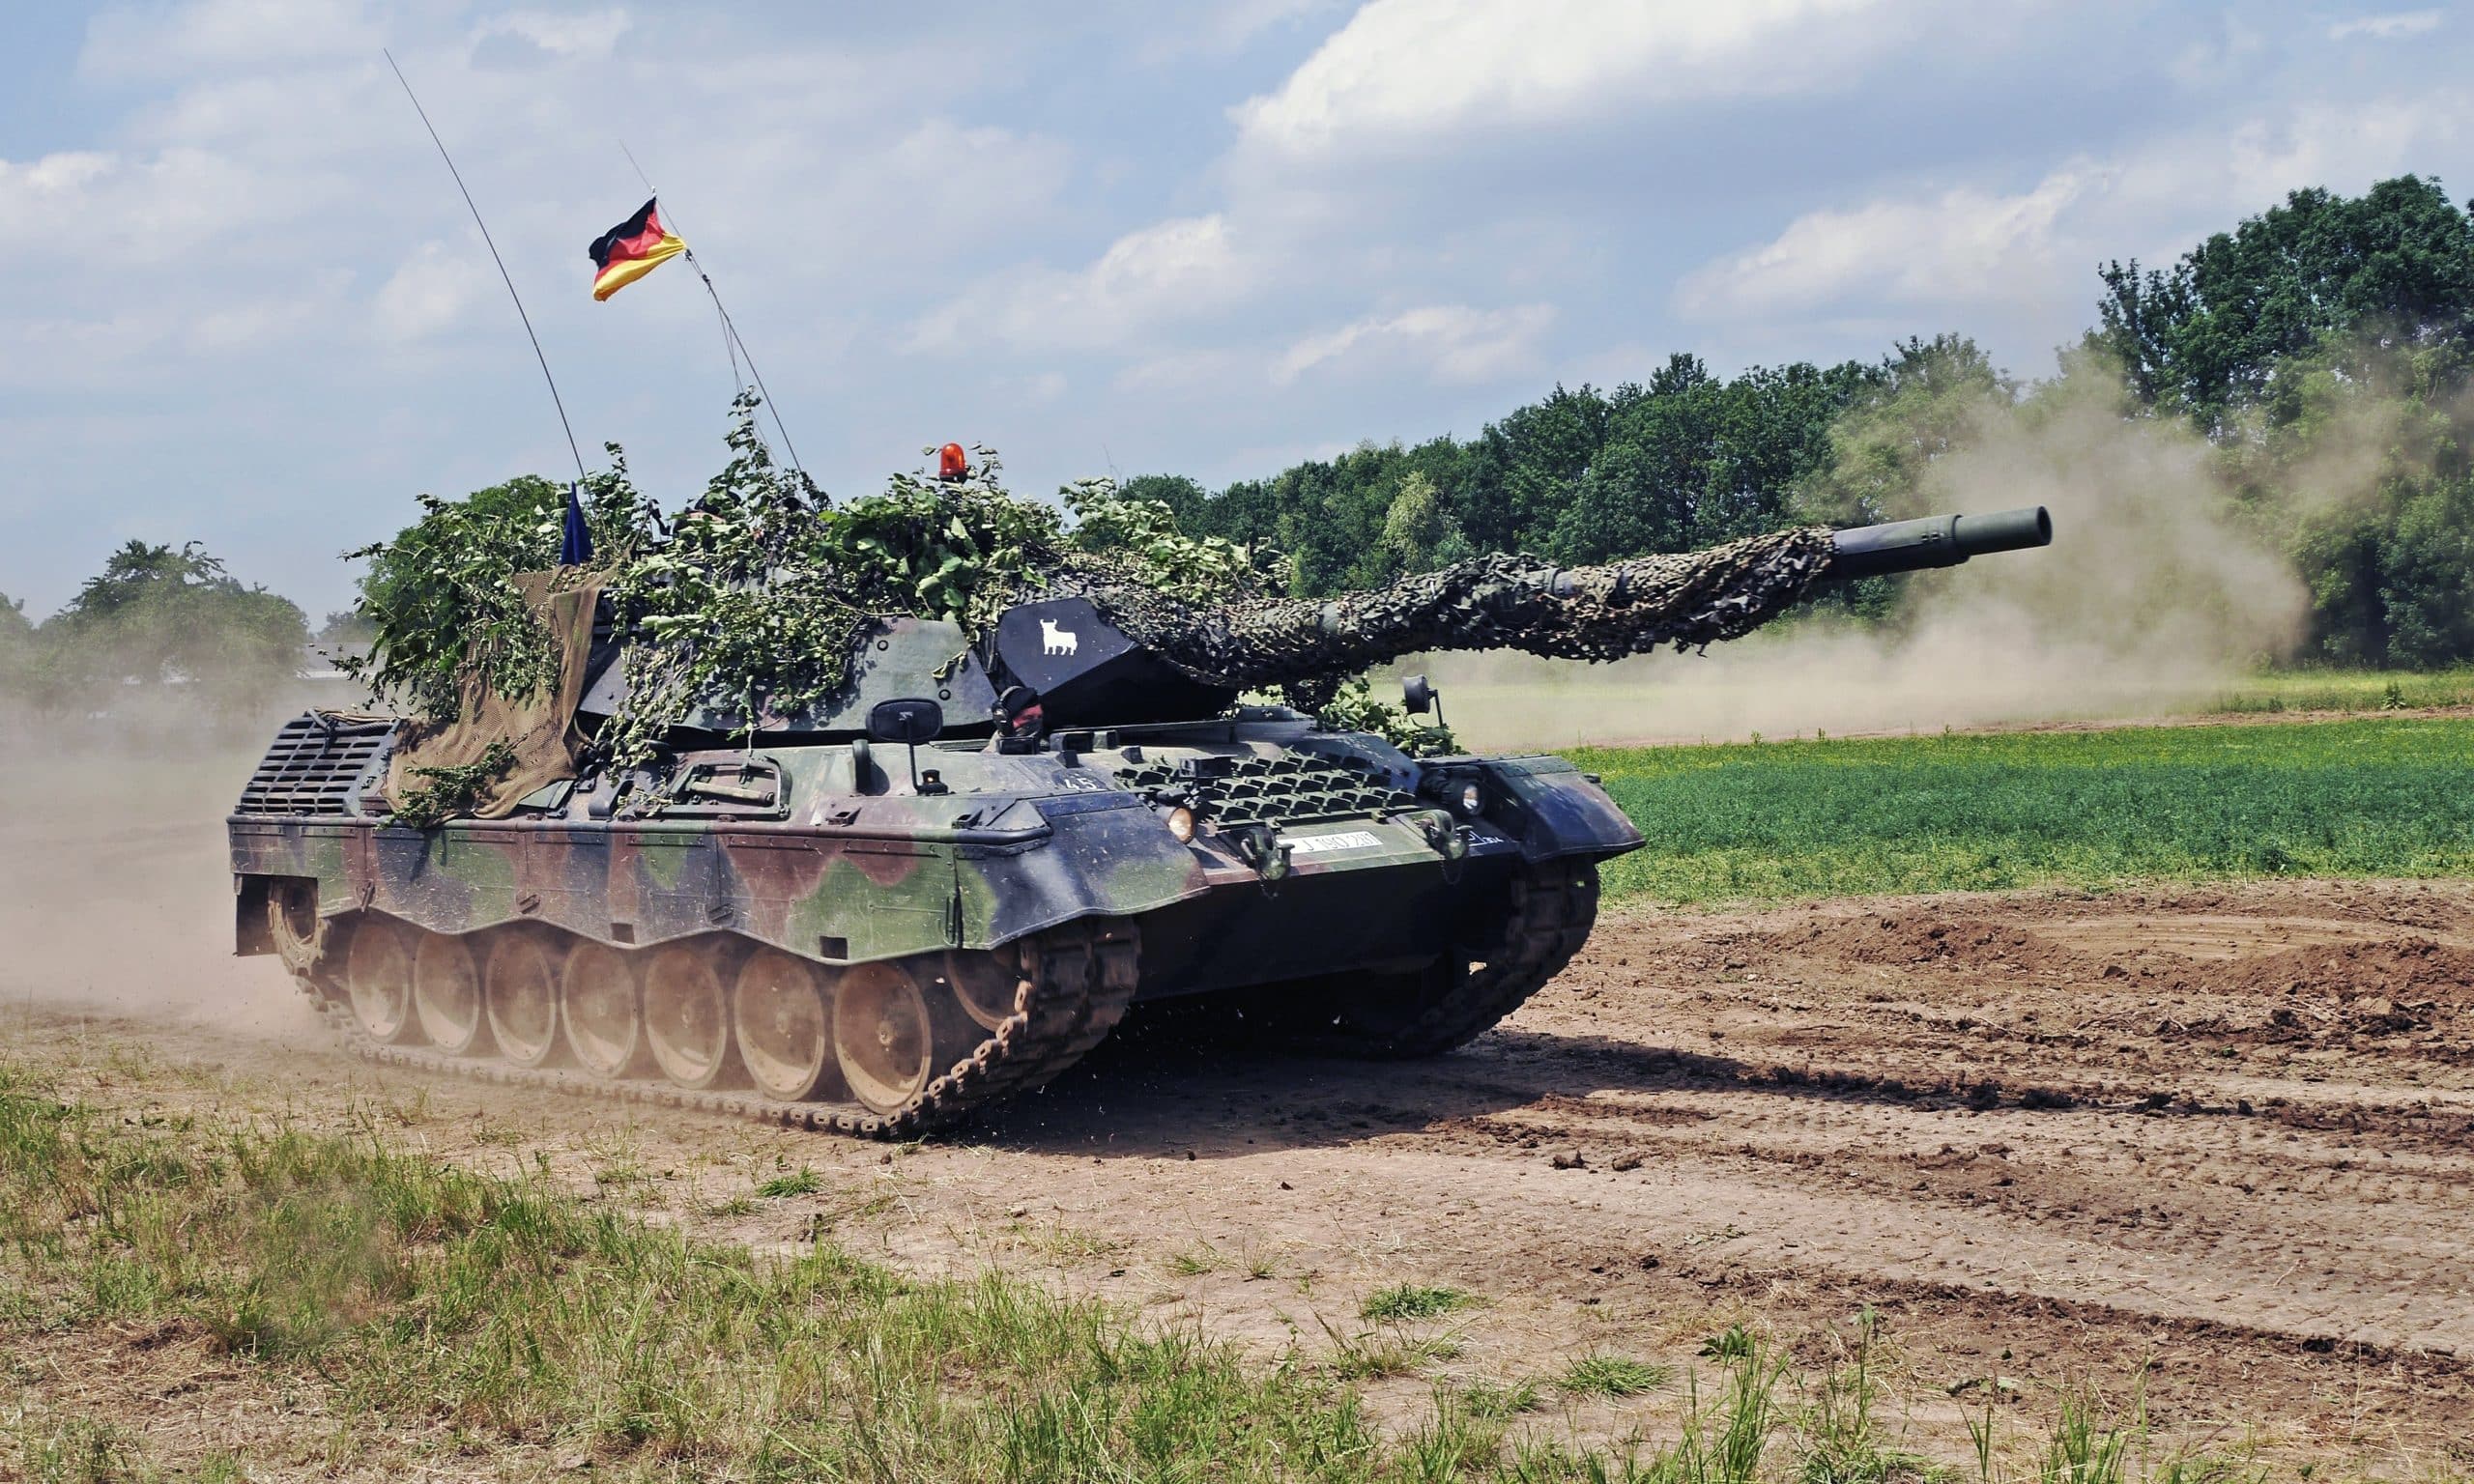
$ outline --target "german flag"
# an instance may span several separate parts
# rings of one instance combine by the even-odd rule
[[[667,230],[657,214],[657,198],[647,202],[634,215],[593,241],[588,252],[597,271],[591,293],[596,301],[604,301],[620,289],[636,281],[663,262],[685,251],[683,241]]]

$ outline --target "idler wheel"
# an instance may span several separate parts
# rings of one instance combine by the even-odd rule
[[[315,890],[306,883],[282,882],[271,887],[267,899],[269,938],[284,967],[296,974],[307,976],[318,968],[328,943],[328,921],[319,915]]]
[[[352,1012],[364,1033],[380,1042],[397,1042],[413,1039],[417,1031],[413,1007],[415,951],[411,932],[390,918],[369,917],[357,924],[346,957],[345,986]]]
[[[738,971],[732,999],[736,1049],[755,1086],[768,1097],[788,1102],[816,1098],[833,1079],[835,1064],[824,996],[815,968],[789,954],[768,947],[752,955]]]
[[[532,1069],[547,1063],[560,1042],[558,1004],[561,955],[558,944],[540,932],[521,931],[502,935],[489,952],[483,973],[483,997],[490,1032],[503,1057],[519,1066]]]
[[[433,1045],[451,1055],[469,1054],[481,1042],[485,1020],[480,973],[468,943],[462,937],[438,933],[424,933],[416,950],[413,974],[414,1013],[423,1035]]]
[[[977,1040],[955,996],[934,982],[925,985],[903,963],[877,962],[857,966],[845,973],[834,989],[832,1031],[837,1063],[853,1096],[872,1111],[884,1115],[898,1111],[915,1101],[935,1078],[968,1053]]]
[[[1022,977],[1017,946],[1010,944],[992,952],[955,951],[942,956],[940,979],[964,1011],[982,1028],[993,1032],[1016,1013],[1016,1001]]]
[[[679,1086],[695,1090],[708,1089],[722,1080],[732,1057],[732,1019],[725,988],[712,961],[716,951],[708,945],[682,944],[664,949],[655,956],[646,971],[643,998],[645,1031],[654,1058],[667,1079]]]
[[[588,941],[578,943],[567,955],[561,975],[561,1000],[566,1043],[580,1065],[594,1075],[614,1079],[630,1075],[641,1065],[647,1041],[634,965],[626,955],[607,945]]]

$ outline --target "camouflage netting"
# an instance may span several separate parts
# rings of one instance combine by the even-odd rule
[[[428,514],[395,540],[362,551],[391,576],[361,602],[378,638],[360,672],[457,746],[413,762],[450,767],[457,782],[499,756],[489,745],[537,734],[618,763],[647,760],[707,709],[743,719],[791,718],[830,705],[850,684],[858,631],[874,615],[900,614],[954,620],[976,639],[1017,601],[1071,594],[1086,595],[1111,622],[1199,680],[1252,691],[1279,690],[1299,706],[1323,712],[1342,684],[1372,665],[1428,649],[1512,649],[1597,661],[1734,638],[1777,615],[1825,575],[1833,548],[1827,530],[1799,529],[1747,538],[1710,550],[1562,571],[1530,556],[1491,555],[1332,600],[1282,598],[1276,553],[1179,531],[1166,505],[1120,498],[1106,480],[1067,488],[1059,505],[1018,499],[1002,488],[996,458],[982,448],[960,480],[896,474],[884,492],[836,507],[801,474],[773,465],[742,399],[729,440],[734,458],[688,510],[668,519],[628,484],[623,459],[585,482],[584,509],[597,555],[587,568],[561,568],[555,587],[595,589],[625,646],[625,696],[587,747],[563,729],[583,678],[574,622],[559,630],[515,573],[557,561],[556,505],[504,514],[476,503],[424,499]],[[480,781],[494,809],[537,769]]]
[[[1823,576],[1834,549],[1828,530],[1812,527],[1750,537],[1702,552],[1654,556],[1595,567],[1563,570],[1532,557],[1505,554],[1477,557],[1378,588],[1326,599],[1258,599],[1222,608],[1192,604],[1118,578],[1100,565],[1076,564],[1051,579],[1048,589],[1087,595],[1109,621],[1200,680],[1248,689],[1284,687],[1301,705],[1319,708],[1341,681],[1376,664],[1424,651],[1510,649],[1550,657],[1604,662],[1670,645],[1691,647],[1739,637],[1782,613]]]

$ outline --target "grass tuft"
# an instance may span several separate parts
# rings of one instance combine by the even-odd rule
[[[1368,1296],[1360,1309],[1360,1318],[1379,1322],[1411,1322],[1430,1319],[1475,1306],[1479,1301],[1475,1296],[1456,1288],[1422,1286],[1403,1283],[1379,1290]]]
[[[775,1176],[760,1183],[756,1187],[755,1193],[759,1198],[777,1199],[815,1193],[823,1187],[821,1178],[811,1168],[803,1166],[795,1171]]]
[[[1603,1352],[1576,1358],[1564,1371],[1557,1384],[1567,1395],[1622,1398],[1650,1392],[1666,1385],[1673,1378],[1673,1368]]]

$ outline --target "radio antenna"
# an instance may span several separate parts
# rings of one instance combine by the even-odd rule
[[[388,49],[381,49],[449,171],[482,237],[511,299],[539,363],[571,451],[581,481],[587,477],[585,465],[540,342],[502,258],[471,194],[440,136],[400,68]]]
[[[738,361],[744,360],[750,376],[773,419],[794,472],[804,473],[776,404],[763,383],[750,353],[719,298],[717,289],[691,247],[683,247],[683,257],[695,270],[713,302],[725,332],[726,349],[733,352],[734,378]],[[648,193],[657,198],[660,193],[621,138],[618,145]],[[675,230],[677,226],[675,214],[664,208],[664,220]],[[684,242],[685,233],[677,233]]]

